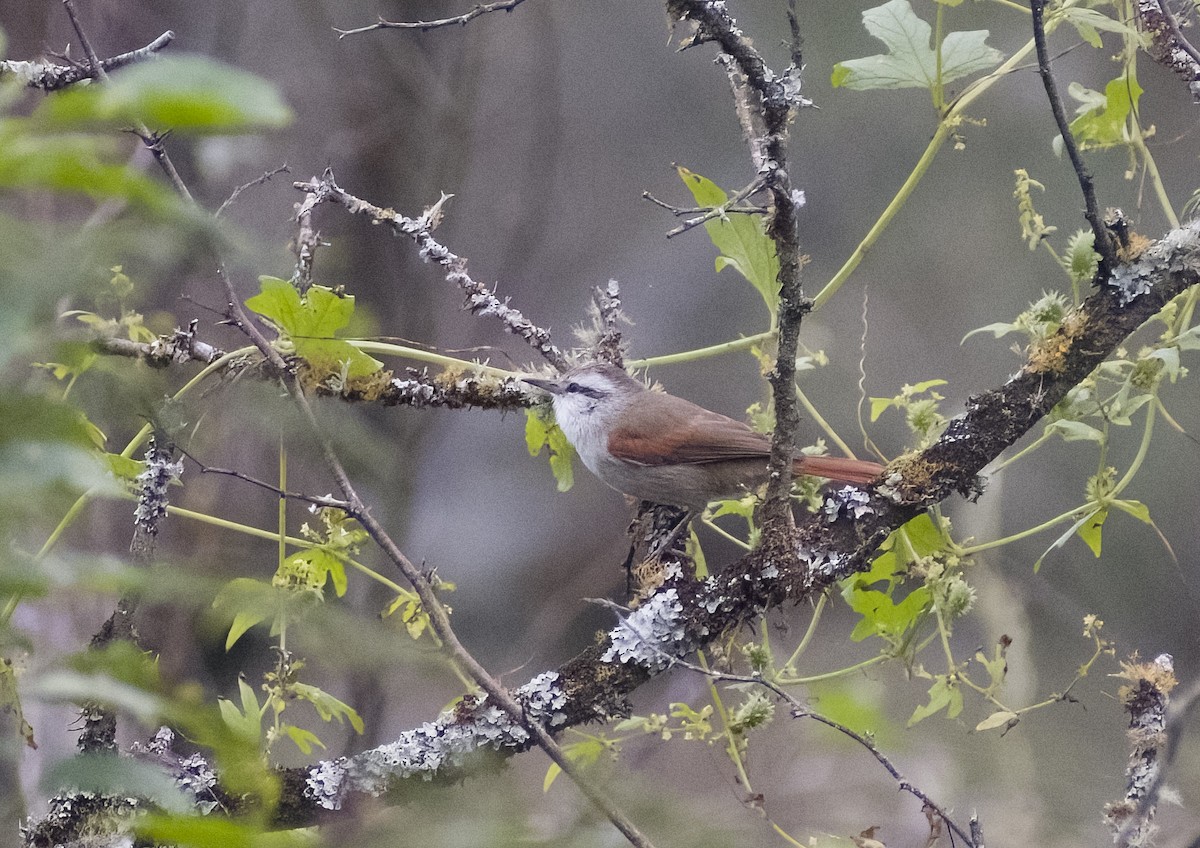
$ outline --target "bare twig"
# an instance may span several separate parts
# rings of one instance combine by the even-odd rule
[[[339,38],[381,29],[398,29],[426,31],[456,25],[464,25],[475,18],[494,12],[500,11],[509,12],[525,0],[501,0],[501,2],[484,3],[476,5],[469,11],[461,15],[436,20],[409,22],[388,21],[380,17],[376,23],[358,28],[345,30],[335,28]]]
[[[677,218],[686,215],[692,215],[711,212],[715,207],[681,207],[670,204],[654,196],[649,191],[644,191],[642,197],[655,205],[668,211]],[[762,206],[746,205],[748,206],[727,206],[721,208],[724,213],[731,213],[761,215],[766,214],[769,210]]]
[[[1031,0],[1033,35],[1038,62],[1038,69],[1043,82],[1053,115],[1076,174],[1085,202],[1085,216],[1092,228],[1095,250],[1101,256],[1096,279],[1102,280],[1108,277],[1117,264],[1115,252],[1108,232],[1101,217],[1090,172],[1084,163],[1071,131],[1069,122],[1051,70],[1046,41],[1044,22],[1045,0]]]
[[[29,87],[48,92],[62,89],[86,79],[97,79],[97,72],[92,65],[71,64],[65,65],[23,61],[10,60],[0,62],[0,79],[9,74],[19,77]],[[98,66],[105,73],[149,59],[171,43],[175,37],[174,31],[166,31],[144,47],[111,57],[98,60]]]
[[[1114,843],[1122,848],[1149,844],[1155,829],[1153,821],[1167,769],[1177,752],[1182,731],[1180,725],[1200,699],[1200,684],[1194,685],[1176,704],[1171,705],[1169,695],[1177,683],[1170,654],[1162,654],[1153,661],[1123,663],[1121,676],[1127,681],[1119,695],[1130,717],[1128,735],[1131,743],[1125,797],[1106,806],[1105,816],[1114,835]]]
[[[313,284],[313,266],[317,249],[322,246],[319,232],[312,226],[312,209],[302,210],[302,204],[298,203],[294,205],[297,211],[296,219],[297,231],[293,246],[297,259],[292,281],[300,293],[304,294]]]
[[[734,207],[766,187],[765,181],[760,178],[731,195],[724,204],[703,210],[703,214],[685,221],[677,227],[669,231],[665,236],[669,239],[714,219],[723,218],[729,211],[735,211]],[[748,211],[759,213],[766,211],[752,208]],[[643,197],[649,197],[644,192]]]
[[[789,48],[793,68],[802,69],[804,65],[802,52],[803,42],[796,7],[796,0],[788,0],[787,13],[790,37]]]
[[[179,448],[181,454],[195,464],[202,474],[211,474],[231,477],[263,489],[281,497],[311,504],[318,507],[345,510],[350,506],[346,501],[328,496],[315,496],[304,493],[285,490],[275,485],[239,471],[206,465],[185,449]]]
[[[417,244],[421,259],[435,262],[445,268],[447,280],[462,289],[466,296],[464,307],[474,314],[496,317],[513,333],[521,337],[559,371],[568,369],[567,357],[553,344],[549,331],[532,323],[518,310],[510,306],[485,285],[471,278],[467,271],[467,261],[452,252],[433,238],[432,231],[441,215],[441,205],[447,199],[446,195],[415,220],[389,209],[384,209],[351,195],[337,185],[329,169],[321,177],[294,183],[294,187],[309,195],[298,209],[298,217],[310,212],[318,205],[325,202],[337,203],[353,214],[364,215],[376,222],[388,225],[395,234],[409,237]]]
[[[1151,37],[1146,50],[1153,59],[1186,80],[1194,101],[1200,102],[1200,51],[1188,41],[1171,12],[1167,0],[1138,0],[1135,4],[1135,16],[1138,27]]]
[[[210,364],[225,355],[223,351],[196,338],[197,321],[193,318],[187,330],[176,329],[170,336],[162,336],[151,342],[137,342],[124,338],[108,338],[96,340],[93,344],[102,352],[141,359],[151,366],[159,367],[193,361]]]
[[[176,169],[164,146],[165,136],[152,132],[144,123],[139,123],[135,131],[157,162],[178,194],[186,200],[195,203],[192,195]],[[108,76],[90,41],[79,19],[74,6],[74,0],[61,0],[88,60],[92,74],[98,80],[104,82],[108,81]]]
[[[290,173],[290,167],[285,164],[264,173],[258,177],[235,188],[213,214],[214,218],[220,217],[222,213],[238,199],[241,194],[249,189],[265,183],[275,176],[281,173]]]
[[[384,406],[437,407],[451,409],[475,408],[505,411],[531,407],[536,401],[515,376],[493,377],[483,374],[449,370],[435,375],[409,368],[404,376],[394,377],[384,385],[372,385],[369,395],[353,386],[343,386],[337,391],[322,384],[314,389],[318,395],[335,396],[345,401],[377,403]],[[151,342],[135,342],[125,338],[106,338],[93,341],[92,345],[102,353],[139,359],[156,368],[195,361],[211,365],[226,353],[194,338],[194,320],[189,331],[177,330],[173,335],[161,337]],[[249,357],[233,359],[225,367],[225,371],[243,373]],[[270,376],[256,370],[255,374],[260,377]]]
[[[751,155],[760,179],[773,199],[767,232],[774,241],[780,264],[777,352],[775,365],[768,377],[772,387],[776,418],[769,467],[770,476],[761,513],[764,547],[785,551],[793,546],[789,503],[794,447],[800,419],[794,384],[800,322],[812,305],[803,295],[797,217],[800,195],[794,192],[788,171],[787,147],[788,125],[794,110],[807,102],[799,95],[799,66],[790,67],[783,75],[773,73],[728,13],[726,5],[698,0],[667,0],[667,10],[674,17],[696,22],[696,39],[717,43],[726,56],[740,119],[747,134]]]
[[[624,361],[624,350],[622,344],[622,336],[619,325],[625,318],[621,310],[621,301],[619,285],[616,280],[610,280],[606,287],[597,287],[593,293],[594,318],[599,335],[594,344],[594,351],[597,358],[622,368]]]

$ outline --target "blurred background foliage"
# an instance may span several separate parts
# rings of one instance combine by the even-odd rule
[[[378,32],[338,39],[332,28],[451,14],[444,2],[95,2],[84,5],[84,22],[101,56],[136,48],[171,28],[186,66],[176,79],[209,81],[200,98],[225,105],[189,118],[169,111],[168,149],[202,210],[215,210],[236,187],[286,163],[292,170],[246,192],[216,221],[174,198],[115,97],[45,96],[6,86],[0,138],[0,528],[8,624],[0,634],[23,688],[53,673],[85,645],[129,585],[147,594],[139,624],[168,688],[198,683],[209,706],[217,694],[240,704],[238,672],[256,685],[273,665],[265,626],[225,650],[227,629],[210,603],[230,578],[272,579],[276,543],[194,520],[169,519],[148,573],[126,565],[132,511],[92,446],[118,453],[148,420],[170,420],[202,462],[273,480],[281,441],[288,445],[290,487],[317,494],[333,488],[309,437],[275,387],[247,379],[205,387],[180,402],[164,403],[191,375],[102,358],[74,383],[30,363],[81,363],[80,324],[60,315],[78,309],[162,333],[198,317],[202,337],[230,350],[245,341],[220,321],[219,256],[244,298],[257,292],[259,275],[290,276],[294,180],[332,168],[347,191],[411,215],[450,192],[440,239],[566,345],[595,285],[621,281],[633,357],[665,355],[765,330],[763,299],[731,271],[715,272],[713,246],[700,230],[666,241],[676,221],[640,194],[691,205],[673,162],[735,190],[752,176],[724,77],[707,46],[676,53],[662,4],[629,0],[568,4],[529,0],[513,12],[434,32]],[[1025,249],[1012,188],[1019,167],[1045,186],[1034,202],[1063,239],[1083,224],[1074,174],[1053,152],[1055,131],[1035,69],[1025,62],[981,99],[845,288],[804,325],[802,343],[830,364],[802,374],[802,387],[834,428],[856,447],[858,402],[937,378],[946,415],[1017,368],[1022,358],[975,327],[1012,320],[1046,289],[1070,286],[1048,253]],[[622,498],[582,473],[563,496],[543,461],[528,458],[519,416],[355,407],[325,400],[319,411],[367,502],[407,553],[459,587],[449,598],[460,635],[493,672],[516,684],[580,651],[611,615],[585,598],[619,596],[629,511]],[[1145,523],[1111,520],[1100,559],[1075,538],[1033,569],[1055,532],[978,554],[968,574],[979,601],[953,637],[962,658],[1011,636],[1007,700],[1024,705],[1063,688],[1091,653],[1082,618],[1097,613],[1120,654],[1170,652],[1185,681],[1200,660],[1196,459],[1200,408],[1195,392],[1167,390],[1167,404],[1186,435],[1162,425],[1130,495],[1146,503],[1178,562]],[[1078,701],[1038,711],[1006,735],[970,732],[993,708],[969,696],[963,716],[905,725],[929,687],[891,662],[805,689],[801,696],[875,735],[908,776],[961,817],[976,809],[992,837],[1051,846],[1103,839],[1100,805],[1123,792],[1124,720],[1105,666],[1071,690]],[[862,751],[825,729],[780,720],[751,741],[746,765],[760,798],[747,802],[719,745],[635,736],[595,767],[630,813],[665,844],[774,844],[758,806],[790,834],[855,834],[875,824],[890,844],[924,838],[921,813]],[[897,190],[932,137],[939,119],[926,92],[833,89],[834,64],[879,52],[860,20],[869,3],[799,2],[807,95],[819,108],[798,115],[791,144],[810,294],[831,278]],[[352,573],[343,602],[325,604],[288,635],[308,678],[357,711],[365,730],[298,715],[328,746],[309,756],[281,744],[271,754],[286,765],[363,749],[429,718],[462,690],[426,641],[411,642],[397,617],[377,618],[394,593]],[[460,296],[404,242],[333,209],[321,209],[316,281],[356,295],[356,334],[420,342],[513,368],[532,361],[520,342],[458,310]],[[505,771],[337,826],[330,838],[382,843],[415,832],[428,844],[614,844],[615,835],[561,779],[543,794],[544,758],[527,754]],[[948,504],[958,539],[1005,537],[1078,504],[1095,465],[1094,445],[1056,442],[993,478],[978,504]],[[39,749],[29,750],[12,715],[2,745],[0,844],[16,844],[16,818],[42,813],[44,773],[73,752],[75,712],[68,704],[27,698],[24,707]],[[1176,79],[1143,59],[1140,117],[1168,195],[1178,209],[1195,188],[1197,115]],[[766,397],[755,358],[744,353],[651,370],[671,391],[735,416]],[[278,504],[267,492],[188,467],[172,499],[188,509],[271,531]],[[1151,238],[1169,228],[1140,168],[1120,149],[1090,153],[1102,205],[1118,206]],[[33,59],[77,44],[60,4],[0,0],[8,59]],[[1009,4],[979,1],[952,9],[955,30],[990,29],[989,44],[1007,57],[1029,40],[1028,19]],[[1101,92],[1116,73],[1113,34],[1098,51],[1067,30],[1055,42],[1058,77]],[[861,662],[877,649],[847,640],[857,618],[833,603],[807,656],[807,674]],[[730,9],[775,67],[788,63],[783,3],[745,0]],[[1175,773],[1183,806],[1164,810],[1164,844],[1180,844],[1199,828],[1196,744],[1187,741]],[[704,679],[674,672],[639,690],[633,707],[642,716],[707,698]],[[811,615],[807,607],[772,614],[762,629],[786,657]],[[81,491],[99,491],[48,558],[32,559]],[[870,425],[871,439],[893,457],[911,441],[898,415]],[[1115,432],[1107,462],[1128,464],[1141,433]],[[710,568],[729,561],[735,549],[702,535]],[[309,517],[289,506],[290,533]],[[932,20],[934,3],[915,0],[918,14]],[[149,733],[131,724],[123,742]]]

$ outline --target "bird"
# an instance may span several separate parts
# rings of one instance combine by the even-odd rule
[[[712,501],[742,496],[767,481],[771,441],[744,423],[665,392],[652,390],[616,365],[599,361],[577,366],[556,378],[524,377],[524,382],[550,393],[557,424],[586,467],[606,485],[637,499],[679,507],[697,515]],[[884,469],[879,463],[842,457],[797,455],[792,471],[863,486],[877,478]]]

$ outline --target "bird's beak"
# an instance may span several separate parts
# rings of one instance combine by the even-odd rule
[[[561,383],[555,380],[543,379],[539,378],[525,377],[522,381],[541,389],[551,394],[560,394],[563,390]]]

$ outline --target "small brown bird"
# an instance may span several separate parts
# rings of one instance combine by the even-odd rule
[[[739,496],[765,482],[771,441],[743,423],[674,396],[652,390],[612,364],[592,363],[573,369],[557,379],[528,378],[524,381],[551,393],[557,423],[588,469],[612,488],[640,499],[701,511],[710,501]],[[861,485],[874,480],[884,468],[877,463],[840,457],[798,456],[793,464],[795,474],[808,474]]]

